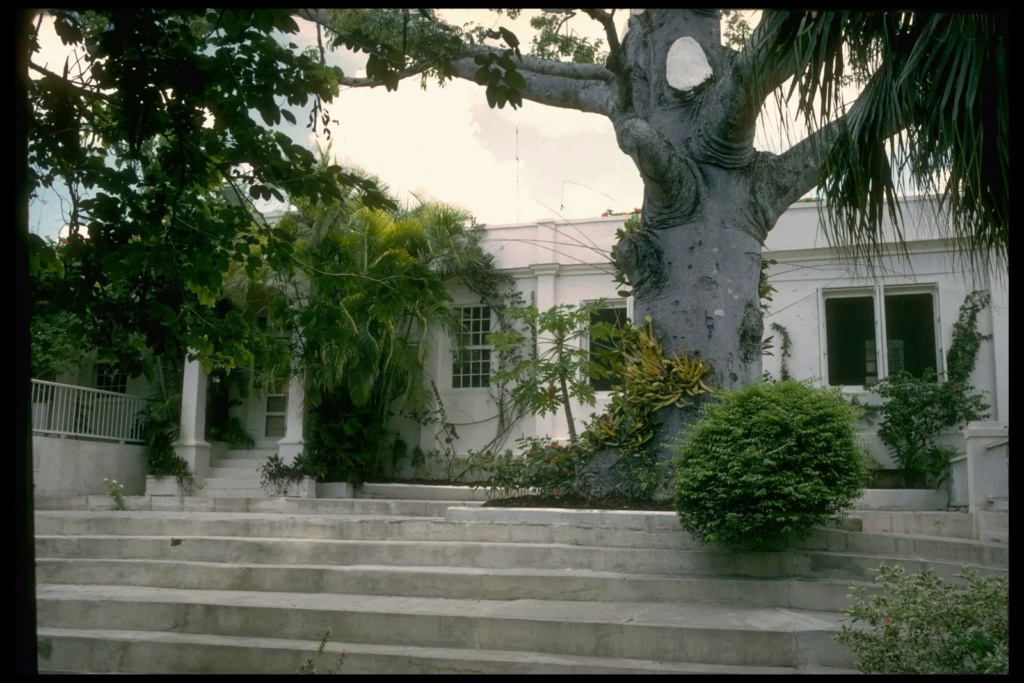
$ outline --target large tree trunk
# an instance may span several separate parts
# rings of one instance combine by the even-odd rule
[[[645,185],[642,228],[618,246],[617,259],[634,289],[634,322],[641,323],[649,315],[666,353],[689,351],[713,368],[705,382],[713,388],[734,388],[751,383],[761,375],[762,321],[758,290],[763,240],[779,215],[773,206],[766,205],[758,183],[764,178],[763,155],[753,150],[753,119],[746,115],[732,66],[733,53],[720,45],[718,12],[647,11],[632,18],[622,48],[632,97],[612,115],[620,148],[635,161]],[[670,407],[658,412],[662,425],[652,447],[660,451],[697,412]]]
[[[703,359],[713,370],[704,380],[712,388],[732,388],[749,384],[760,376],[763,325],[758,297],[758,284],[761,262],[761,240],[741,230],[724,226],[721,222],[706,218],[660,230],[645,230],[632,236],[620,249],[623,263],[634,285],[634,321],[641,324],[646,316],[652,317],[655,333],[668,355],[675,350],[681,357],[684,350]],[[677,435],[686,417],[696,413],[669,407],[658,411],[662,424],[654,448]]]

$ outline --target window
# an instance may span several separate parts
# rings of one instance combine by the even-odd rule
[[[627,307],[623,305],[599,309],[591,313],[590,326],[600,323],[608,323],[621,331],[627,319]],[[590,352],[590,362],[595,363],[601,363],[598,354],[601,350],[612,350],[616,347],[614,340],[587,340]],[[612,378],[604,378],[600,379],[592,377],[588,380],[591,387],[595,392],[606,392],[611,390],[611,386],[616,381]]]
[[[489,306],[469,306],[456,309],[461,317],[461,334],[457,349],[453,351],[452,388],[476,388],[489,386],[491,369],[491,349],[486,343],[486,336],[491,330],[491,318]]]
[[[115,366],[108,363],[100,363],[96,365],[96,388],[102,390],[125,394],[127,387],[128,376],[122,372]]]
[[[280,381],[268,389],[266,397],[265,422],[265,429],[264,436],[269,437],[283,437],[286,433],[287,381]]]
[[[878,287],[872,289],[823,291],[824,303],[826,361],[828,384],[834,386],[857,386],[874,384],[882,377],[901,371],[907,371],[919,377],[927,367],[938,373],[935,292],[916,288]]]

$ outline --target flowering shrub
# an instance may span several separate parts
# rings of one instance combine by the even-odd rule
[[[119,484],[116,480],[111,480],[104,477],[104,481],[107,491],[107,495],[110,497],[114,504],[114,509],[119,511],[128,510],[123,495],[123,484]]]
[[[590,475],[584,471],[580,450],[569,446],[563,446],[546,439],[524,437],[517,441],[519,452],[515,457],[511,451],[499,456],[482,456],[486,461],[479,466],[482,470],[490,472],[485,484],[493,498],[506,498],[536,495],[545,498],[559,498],[569,496],[579,496],[588,497],[591,486]]]
[[[856,629],[846,624],[834,638],[836,642],[846,645],[859,657],[857,669],[865,673],[913,674],[948,673],[1008,673],[1008,577],[977,577],[973,570],[965,569],[955,576],[966,583],[966,589],[944,582],[928,570],[907,577],[902,568],[882,565],[876,572],[875,581],[881,584],[884,593],[866,598],[864,588],[854,588],[855,603],[844,611],[854,622],[864,622],[870,629]]]
[[[313,656],[311,656],[300,666],[299,670],[293,673],[302,674],[317,674]],[[347,652],[346,650],[342,650],[338,660],[335,665],[327,669],[325,673],[331,674],[335,674],[339,672],[344,662]],[[315,657],[322,657],[328,639],[332,631],[328,628],[321,640]]]

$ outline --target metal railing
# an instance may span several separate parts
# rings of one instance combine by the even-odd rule
[[[951,475],[950,490],[950,506],[963,506],[965,507],[969,505],[968,467],[968,460],[966,454],[950,460]]]
[[[138,415],[148,402],[145,398],[101,390],[33,379],[31,383],[32,425],[33,433],[40,434],[115,440],[121,442],[142,442],[142,422]]]

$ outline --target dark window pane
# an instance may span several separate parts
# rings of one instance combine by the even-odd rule
[[[856,297],[830,298],[825,300],[828,367],[828,383],[833,386],[854,386],[874,383],[877,379],[877,366],[875,348],[875,327],[873,297]]]
[[[907,294],[885,295],[886,334],[889,374],[904,370],[920,377],[925,367],[937,372],[933,298],[932,294]]]
[[[268,437],[283,437],[285,434],[285,416],[281,415],[278,416],[266,415],[265,436]]]

